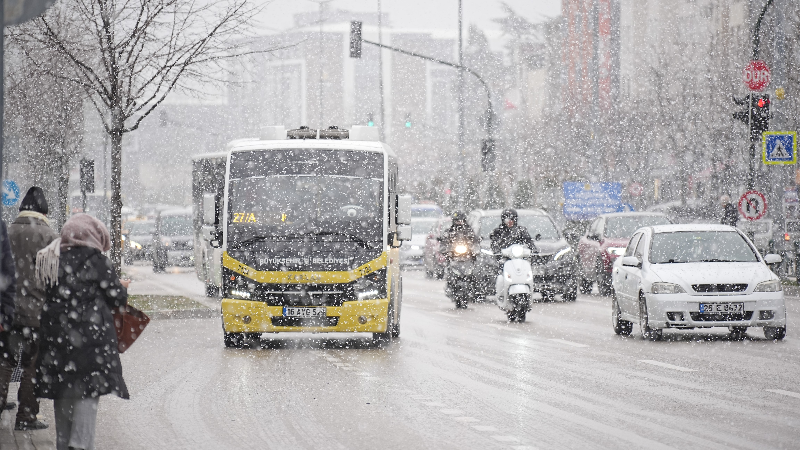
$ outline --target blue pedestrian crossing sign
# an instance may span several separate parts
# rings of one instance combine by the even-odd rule
[[[3,206],[15,206],[20,199],[20,190],[18,185],[15,181],[9,180],[4,180],[2,184],[2,202]]]
[[[793,131],[789,132],[785,131],[769,131],[763,133],[763,163],[769,165],[788,165],[797,163],[797,134]]]

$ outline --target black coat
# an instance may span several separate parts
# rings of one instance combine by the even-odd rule
[[[731,226],[736,227],[739,219],[739,214],[737,208],[730,203],[725,203],[723,210],[723,216],[721,220],[721,224],[727,225]]]
[[[62,252],[59,261],[58,284],[50,288],[41,315],[41,341],[37,367],[36,396],[43,398],[90,398],[112,393],[124,398],[129,397],[127,388],[122,376],[122,369],[117,346],[117,339],[111,309],[127,304],[127,290],[121,284],[109,259],[96,249],[82,246],[70,248]]]
[[[15,265],[10,243],[5,222],[0,219],[0,324],[5,330],[9,330],[15,318],[15,306],[16,276]]]
[[[519,244],[527,246],[529,249],[534,250],[533,240],[525,227],[517,225],[511,228],[506,227],[503,223],[490,233],[492,249],[494,253],[499,254],[501,250],[509,247],[514,244]]]
[[[474,231],[470,225],[466,224],[461,225],[453,224],[450,228],[446,230],[440,238],[440,242],[446,247],[450,247],[453,242],[460,240],[466,240],[475,245],[479,244],[479,241]]]

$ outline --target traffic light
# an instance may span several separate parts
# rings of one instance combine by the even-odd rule
[[[481,166],[483,172],[489,172],[495,170],[495,143],[493,139],[486,139],[482,141],[481,156]]]
[[[374,124],[373,113],[369,113],[368,116],[368,120],[367,125],[371,127],[375,125]]]
[[[751,141],[759,141],[763,133],[769,129],[770,107],[770,99],[768,94],[753,94],[751,104],[752,113],[750,130],[751,132]]]
[[[350,29],[350,58],[361,58],[362,50],[362,22],[358,21],[352,21]]]
[[[407,113],[406,116],[405,122],[405,126],[406,128],[410,128],[412,127],[412,123],[410,113]]]
[[[746,108],[743,110],[733,113],[733,118],[742,122],[746,125],[748,125],[750,120],[749,113],[748,109]],[[750,101],[750,94],[749,96],[739,99],[733,96],[733,100],[736,105],[742,106],[746,106]]]

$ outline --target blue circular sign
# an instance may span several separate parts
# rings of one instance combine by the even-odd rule
[[[20,198],[20,190],[18,185],[15,181],[9,180],[4,180],[2,186],[2,202],[3,206],[14,206],[19,202]]]

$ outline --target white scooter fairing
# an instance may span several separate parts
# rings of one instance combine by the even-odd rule
[[[501,251],[503,257],[508,258],[503,267],[503,273],[496,278],[496,301],[499,308],[505,312],[526,311],[530,309],[531,297],[533,290],[533,276],[530,262],[527,258],[531,255],[531,250],[517,243]]]

